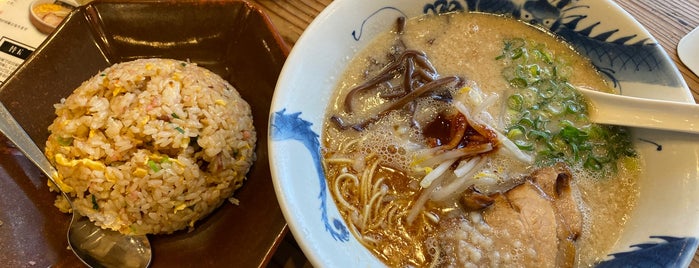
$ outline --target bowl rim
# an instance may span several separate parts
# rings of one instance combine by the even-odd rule
[[[301,64],[302,60],[298,55],[309,49],[305,43],[317,42],[316,33],[319,29],[327,27],[332,16],[339,16],[353,5],[348,3],[353,1],[344,1],[340,0],[331,2],[308,26],[294,46],[280,75],[270,111],[270,118],[274,117],[276,113],[286,108],[285,104],[289,104],[287,88],[292,82],[288,78],[299,74],[295,69],[300,66],[306,68],[309,63]],[[274,140],[270,139],[269,151],[270,163],[272,163],[272,170],[277,196],[288,223],[290,230],[297,239],[300,246],[313,265],[322,266],[329,261],[317,252],[318,246],[311,244],[313,238],[308,238],[309,227],[300,222],[293,209],[299,209],[292,204],[295,200],[288,196],[284,188],[289,181],[282,178],[288,175],[283,174],[283,168],[289,163],[284,163],[287,159],[283,151]],[[655,98],[669,98],[670,100],[693,103],[694,100],[685,82],[676,66],[670,60],[666,51],[661,48],[662,59],[671,63],[671,75],[678,79],[678,85],[671,88],[680,90],[676,93],[665,96],[655,96]],[[648,30],[616,3],[610,0],[590,0],[590,2],[598,3],[621,15],[621,19],[629,22],[623,26],[633,27],[635,31],[641,31],[651,42],[658,43]],[[309,120],[313,124],[323,124],[323,120],[319,121],[314,113]],[[639,94],[639,92],[631,91],[628,94]],[[304,114],[309,110],[303,109]],[[292,114],[297,111],[288,111]],[[693,249],[696,250],[696,244]]]

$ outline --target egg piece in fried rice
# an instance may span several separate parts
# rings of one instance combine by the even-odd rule
[[[73,199],[76,212],[86,216],[99,226],[128,234],[154,234],[169,233],[189,227],[219,206],[243,184],[246,174],[253,162],[256,137],[250,106],[228,82],[206,69],[192,63],[168,59],[140,59],[113,65],[86,81],[69,96],[55,105],[57,117],[49,127],[50,135],[46,143],[45,154],[58,170],[57,184]],[[70,206],[59,194],[55,203],[63,212],[69,212]]]

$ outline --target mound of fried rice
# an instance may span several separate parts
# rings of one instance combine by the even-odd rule
[[[57,118],[49,127],[50,135],[46,143],[45,153],[58,170],[57,184],[74,199],[74,209],[100,226],[128,234],[152,234],[167,233],[193,226],[195,222],[210,213],[242,185],[253,161],[256,138],[250,106],[229,83],[217,75],[192,63],[167,59],[142,59],[113,65],[83,83],[71,95],[55,105]],[[65,212],[70,210],[70,204],[59,194],[55,205]]]

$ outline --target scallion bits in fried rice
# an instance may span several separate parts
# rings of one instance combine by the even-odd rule
[[[74,199],[75,211],[88,217],[99,226],[130,234],[150,234],[169,233],[192,226],[198,220],[209,214],[231,196],[242,184],[253,161],[256,138],[250,106],[229,83],[217,75],[192,63],[166,59],[140,59],[111,66],[83,83],[71,95],[55,105],[57,117],[49,127],[50,136],[47,140],[45,154],[58,169],[61,187]],[[66,201],[59,194],[55,204],[64,211],[68,209]]]

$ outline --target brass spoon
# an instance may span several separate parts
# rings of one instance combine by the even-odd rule
[[[96,226],[92,221],[76,212],[75,208],[69,197],[64,191],[60,190],[62,194],[70,204],[73,213],[72,218],[67,234],[68,243],[75,254],[83,263],[91,267],[147,267],[150,263],[152,258],[151,247],[148,238],[144,235],[129,236],[118,232]],[[31,161],[48,177],[50,181],[60,189],[54,178],[58,173],[41,151],[3,105],[0,102],[0,131]]]

